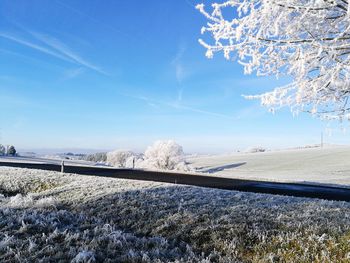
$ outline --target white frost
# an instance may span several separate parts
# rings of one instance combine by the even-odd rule
[[[233,58],[243,65],[245,74],[250,74],[254,72],[259,76],[268,76],[273,75],[277,77],[285,75],[291,76],[292,80],[289,84],[257,96],[244,96],[249,99],[255,98],[260,99],[262,104],[272,109],[277,109],[283,106],[289,106],[294,113],[305,111],[322,118],[346,120],[350,120],[350,102],[348,101],[350,88],[350,11],[348,1],[340,0],[328,1],[314,0],[227,0],[220,3],[214,3],[211,8],[206,8],[203,4],[197,5],[197,9],[207,18],[208,23],[200,32],[209,35],[209,39],[198,41],[207,49],[206,56],[211,59],[214,53],[222,52],[226,59]]]

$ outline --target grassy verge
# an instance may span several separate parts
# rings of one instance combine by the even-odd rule
[[[350,204],[343,202],[334,202],[303,198],[298,198],[208,189],[195,187],[177,186],[160,183],[110,179],[15,169],[0,168],[0,185],[5,189],[22,189],[22,195],[0,198],[0,261],[5,262],[32,260],[72,262],[350,262]]]

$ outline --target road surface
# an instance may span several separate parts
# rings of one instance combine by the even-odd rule
[[[172,173],[165,172],[125,169],[118,169],[110,167],[79,166],[77,165],[66,165],[64,169],[65,173],[72,173],[84,175],[109,177],[112,178],[153,181],[195,186],[213,188],[228,190],[235,190],[247,192],[275,194],[291,196],[315,198],[340,201],[350,201],[350,189],[327,186],[319,185],[313,185],[294,183],[284,183],[250,180],[217,177],[194,174]],[[53,171],[61,171],[61,165],[53,163],[42,163],[38,162],[34,163],[26,162],[14,161],[3,159],[0,162],[0,166],[17,167],[21,168],[46,170]]]

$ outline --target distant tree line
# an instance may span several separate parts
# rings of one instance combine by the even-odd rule
[[[107,162],[107,153],[105,152],[99,152],[101,153],[96,153],[83,156],[82,159],[86,161],[97,162]]]
[[[0,156],[17,156],[17,152],[14,146],[12,145],[8,145],[5,147],[4,145],[0,144]]]
[[[133,168],[157,170],[167,170],[188,171],[192,171],[192,167],[185,161],[183,148],[173,140],[169,140],[167,141],[157,141],[152,145],[148,147],[144,153],[137,153],[127,150],[117,150],[110,152],[101,152],[83,156],[79,159],[97,163],[103,163],[120,168]]]
[[[107,164],[120,168],[135,168],[155,170],[167,170],[188,171],[192,171],[192,167],[190,167],[188,163],[186,163],[184,156],[183,148],[173,140],[167,140],[163,141],[156,141],[153,145],[149,146],[143,154],[137,154],[131,151],[123,150],[118,150],[107,153]]]

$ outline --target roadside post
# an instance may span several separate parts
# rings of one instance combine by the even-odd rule
[[[64,161],[62,161],[61,166],[61,173],[64,173]]]

